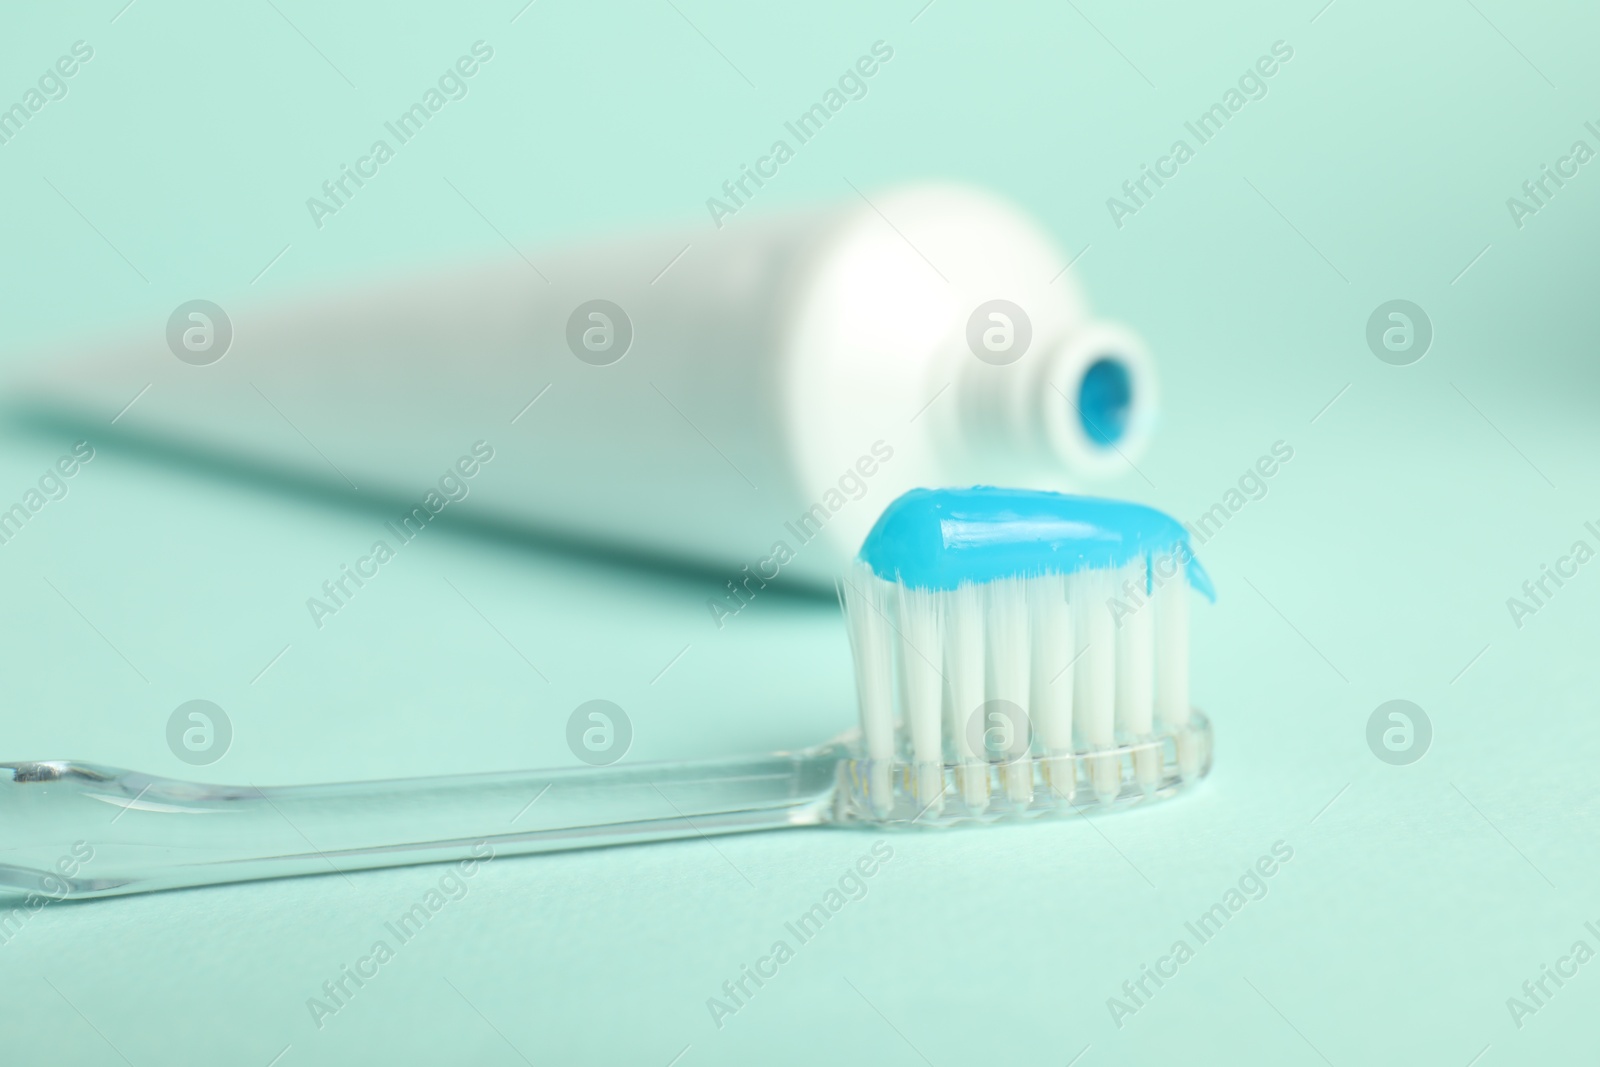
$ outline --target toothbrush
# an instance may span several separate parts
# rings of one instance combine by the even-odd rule
[[[906,801],[940,811],[951,784],[966,815],[982,815],[994,800],[993,780],[1010,810],[1024,812],[1072,803],[1081,778],[1100,803],[1112,803],[1130,783],[1144,796],[1168,787],[1167,743],[1180,781],[1202,776],[1209,763],[1209,731],[1189,704],[1186,591],[1191,584],[1209,597],[1215,595],[1180,523],[1156,510],[1134,504],[1046,492],[979,487],[965,490],[912,490],[893,503],[876,524],[840,586],[854,657],[868,775],[864,790],[871,812],[891,818]]]
[[[1188,701],[1186,592],[1190,585],[1211,594],[1181,525],[1159,512],[1136,505],[1043,492],[977,488],[906,493],[885,511],[840,585],[858,683],[861,729],[814,748],[747,758],[264,788],[203,785],[67,760],[0,764],[0,820],[12,845],[0,851],[0,898],[87,899],[173,888],[816,825],[934,826],[1075,813],[1080,787],[1107,808],[1168,796],[1210,771],[1211,725]]]

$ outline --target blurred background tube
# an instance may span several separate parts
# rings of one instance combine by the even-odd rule
[[[868,195],[828,208],[724,220],[721,227],[601,242],[267,303],[235,304],[215,293],[226,320],[208,314],[50,353],[22,395],[30,410],[204,460],[335,487],[404,514],[478,441],[495,455],[467,484],[473,519],[560,542],[707,567],[733,581],[829,583],[886,503],[908,487],[986,483],[1080,491],[1138,458],[1156,414],[1155,374],[1136,336],[1093,319],[1061,248],[1031,219],[982,191],[922,184]]]

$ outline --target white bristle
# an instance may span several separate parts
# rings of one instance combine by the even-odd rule
[[[1075,630],[1083,651],[1074,668],[1074,717],[1080,735],[1091,748],[1110,747],[1114,739],[1115,630],[1109,604],[1113,592],[1112,572],[1090,570],[1073,574],[1069,580],[1069,600],[1073,610]]]
[[[1031,745],[1030,708],[1030,614],[1028,602],[1029,583],[1018,577],[994,580],[984,587],[986,659],[987,663],[985,717],[982,728],[986,730],[997,729],[1006,734],[1004,741],[1009,750],[1003,753],[1002,776],[1008,797],[1017,803],[1026,803],[1032,796],[1032,767],[1025,746]],[[1022,712],[1022,721],[998,722],[1013,709]],[[1016,750],[1019,745],[1024,747],[1019,758]]]
[[[887,810],[892,801],[889,761],[894,756],[895,740],[892,698],[892,631],[889,619],[891,584],[877,577],[866,564],[858,563],[845,576],[841,589],[841,598],[846,614],[856,678],[864,745],[869,759],[881,762],[868,788],[874,808]]]
[[[1014,578],[994,580],[982,587],[985,616],[985,638],[987,668],[985,695],[987,700],[1004,700],[1026,709],[1029,702],[1029,675],[1030,624],[1026,581]]]
[[[1148,561],[1143,557],[1120,568],[1119,599],[1114,615],[1117,632],[1116,724],[1120,734],[1129,739],[1146,739],[1151,735],[1154,697],[1154,619],[1149,600],[1150,590]],[[1160,756],[1153,747],[1135,749],[1133,758],[1135,777],[1142,789],[1151,790],[1157,785],[1160,773]]]
[[[1147,610],[1148,574],[1146,561],[1142,558],[1120,568],[1113,618],[1116,635],[1115,719],[1117,728],[1125,734],[1136,737],[1148,735],[1152,724],[1154,680],[1153,613]]]
[[[1031,580],[1029,592],[1031,627],[1030,669],[1032,674],[1029,709],[1039,744],[1044,754],[1043,766],[1051,791],[1060,798],[1071,799],[1075,791],[1075,765],[1073,759],[1073,660],[1076,650],[1072,612],[1068,600],[1068,583],[1065,575],[1047,574]]]
[[[1075,626],[1083,646],[1083,653],[1075,668],[1074,715],[1081,737],[1091,751],[1111,749],[1115,743],[1115,717],[1116,635],[1110,604],[1115,595],[1115,571],[1089,570],[1071,575],[1068,592],[1074,609]],[[1120,764],[1113,756],[1090,756],[1091,785],[1097,797],[1104,802],[1120,791]]]
[[[941,721],[943,705],[944,674],[941,665],[944,656],[942,594],[935,591],[901,587],[898,592],[898,626],[901,718],[909,733],[913,761],[918,765],[915,784],[917,798],[920,802],[937,806],[943,787],[942,769],[943,757]]]
[[[1030,581],[1029,602],[1031,621],[1031,666],[1030,707],[1036,731],[1044,751],[1055,753],[1072,751],[1073,661],[1076,651],[1072,613],[1068,601],[1067,578],[1053,573]]]
[[[1155,667],[1156,672],[1155,717],[1161,728],[1180,732],[1190,723],[1188,616],[1188,585],[1184,571],[1184,561],[1175,553],[1155,558],[1153,575],[1158,587],[1153,598]],[[1178,732],[1176,744],[1180,772],[1185,779],[1192,779],[1198,775],[1202,757],[1187,734]]]
[[[955,759],[959,786],[965,803],[974,810],[981,810],[989,800],[988,770],[979,752],[974,751],[968,727],[972,717],[985,701],[985,658],[983,601],[979,587],[969,584],[938,594],[944,610],[945,721]]]
[[[873,762],[866,789],[873,811],[884,815],[894,804],[894,788],[908,788],[922,813],[946,811],[944,765],[954,764],[956,789],[968,813],[982,813],[991,804],[991,759],[997,760],[1005,799],[1020,808],[1034,805],[1034,756],[1039,758],[1048,798],[1072,800],[1081,766],[1096,797],[1106,803],[1121,794],[1130,746],[1132,780],[1148,792],[1160,786],[1163,768],[1161,732],[1184,731],[1189,722],[1187,582],[1176,556],[1156,555],[1113,568],[962,584],[951,590],[914,589],[877,577],[865,563],[854,564],[841,588],[855,663],[865,755]],[[1186,778],[1198,773],[1204,751],[1185,731],[1176,739],[1179,770]],[[1002,735],[1024,739],[1028,746],[998,750]]]
[[[1188,619],[1188,586],[1183,574],[1181,562],[1174,558],[1164,561],[1158,556],[1155,575],[1158,583],[1153,601],[1155,610],[1156,718],[1162,726],[1172,728],[1186,726],[1190,719]],[[1175,570],[1176,574],[1168,574],[1169,569]]]

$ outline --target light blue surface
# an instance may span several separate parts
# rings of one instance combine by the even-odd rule
[[[981,486],[964,489],[915,489],[890,503],[866,537],[859,556],[878,577],[918,589],[952,590],[962,584],[1118,567],[1135,559],[1164,556],[1181,560],[1190,584],[1215,601],[1211,581],[1192,551],[1188,531],[1175,519],[1155,509],[1135,503],[1041,491]]]
[[[800,831],[493,862],[321,1030],[305,1004],[438,880],[419,868],[46,907],[0,947],[0,1050],[19,1064],[610,1064],[1065,1063],[1499,1066],[1592,1059],[1600,973],[1592,961],[1519,1027],[1506,1001],[1587,933],[1599,909],[1600,565],[1590,562],[1518,626],[1506,603],[1600,521],[1600,307],[1593,298],[1600,176],[1593,161],[1518,227],[1506,202],[1600,117],[1599,15],[1584,4],[1472,0],[1026,5],[969,4],[493,3],[424,7],[110,0],[10,7],[0,37],[0,103],[17,100],[79,38],[95,55],[0,153],[0,342],[9,368],[37,341],[142,330],[156,354],[176,305],[319,292],[364,277],[641,225],[687,221],[716,241],[704,202],[880,38],[896,57],[752,202],[751,214],[931,175],[988,185],[1031,209],[1068,249],[1098,312],[1137,328],[1158,364],[1164,416],[1151,449],[1098,493],[1145,501],[1204,529],[1195,546],[1226,596],[1193,619],[1193,696],[1216,725],[1217,767],[1192,795],[1123,816],[893,837],[894,859],[744,1009],[717,1029],[705,1003],[870,850],[872,833]],[[770,588],[718,631],[704,609],[726,577],[646,572],[476,534],[450,510],[319,632],[304,601],[381,530],[385,511],[188,470],[106,445],[0,552],[1,758],[76,757],[176,776],[196,773],[166,747],[167,717],[187,699],[213,699],[233,717],[235,741],[207,777],[264,784],[577,763],[564,744],[566,718],[586,699],[614,699],[634,719],[634,759],[756,751],[821,742],[855,720],[848,650],[835,604]],[[471,85],[319,231],[304,202],[480,37],[496,52]],[[1252,100],[1119,228],[1106,203],[1281,38],[1295,51]],[[1107,1004],[1282,839],[1294,857],[1120,1029]],[[1381,763],[1365,739],[1373,709],[1402,696],[1433,718],[1433,747],[1409,767]],[[1368,316],[1395,297],[1424,306],[1435,327],[1425,359],[1393,367],[1367,347]],[[0,440],[0,504],[19,500],[75,441],[7,426]],[[1294,453],[1269,480],[1248,477],[1279,439]],[[611,446],[628,428],[601,424],[571,447]],[[717,405],[688,408],[716,441]],[[930,400],[904,396],[904,422]]]

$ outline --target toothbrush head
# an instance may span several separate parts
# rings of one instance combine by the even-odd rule
[[[1188,591],[1191,586],[1214,600],[1210,579],[1195,558],[1184,526],[1161,512],[1137,504],[1039,491],[979,487],[959,490],[913,490],[890,504],[839,584],[854,660],[861,719],[860,736],[840,770],[841,815],[870,821],[942,823],[1073,812],[1080,792],[1106,805],[1132,803],[1172,793],[1210,771],[1211,725],[1188,701]]]

